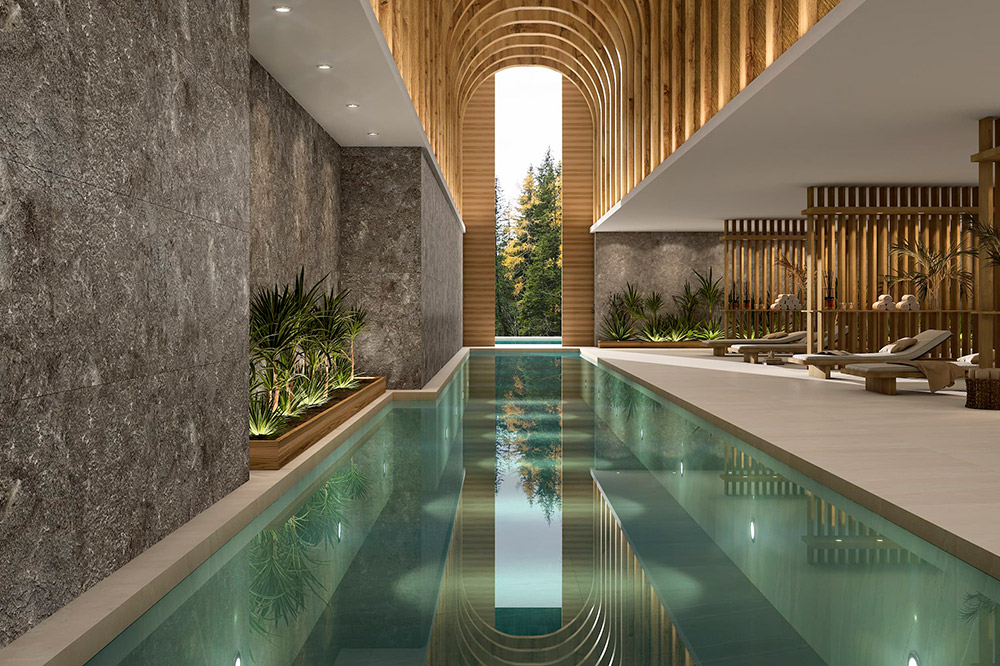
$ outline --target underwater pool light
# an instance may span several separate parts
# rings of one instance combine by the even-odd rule
[[[640,428],[640,439],[644,439],[644,429],[642,428]]]
[[[751,542],[755,542],[756,536],[756,531],[755,520],[751,518],[749,525],[749,534]]]
[[[237,652],[235,656],[234,665],[235,666],[242,666],[241,656],[239,652]]]
[[[916,652],[910,652],[907,659],[906,666],[921,666]]]
[[[388,474],[387,473],[388,467],[387,462],[384,461],[383,464],[383,474],[384,476]]]
[[[338,522],[337,531],[337,540],[339,543],[342,539],[342,522]]]
[[[682,461],[680,461],[679,472],[680,470],[680,475],[683,476],[684,474],[684,462]]]

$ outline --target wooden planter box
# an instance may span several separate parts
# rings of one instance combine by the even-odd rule
[[[361,384],[356,389],[334,392],[330,402],[305,420],[275,439],[249,439],[249,461],[251,470],[278,470],[299,454],[341,425],[354,415],[373,402],[386,391],[386,377],[375,377],[373,378],[359,378]]]
[[[636,341],[598,341],[598,348],[622,349],[639,348],[679,349],[686,348],[704,348],[705,346],[701,341],[695,340],[688,340],[677,342],[658,342]]]

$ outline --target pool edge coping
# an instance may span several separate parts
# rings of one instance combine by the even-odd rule
[[[462,347],[422,389],[405,390],[395,389],[386,392],[279,470],[252,470],[247,481],[176,529],[139,555],[73,599],[0,650],[0,666],[83,666],[214,554],[386,407],[397,401],[435,400],[462,366],[472,348]]]
[[[761,451],[798,472],[867,509],[987,575],[1000,579],[1000,555],[959,536],[939,525],[879,496],[875,493],[793,453],[735,424],[721,418],[710,411],[678,396],[670,391],[638,376],[616,364],[616,359],[608,359],[597,356],[598,348],[581,348],[580,353],[582,358],[598,367],[605,366],[629,380],[666,399],[730,435]],[[642,362],[633,359],[628,362]]]

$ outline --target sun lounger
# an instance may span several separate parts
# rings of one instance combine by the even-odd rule
[[[978,366],[968,363],[941,361],[926,361],[923,363],[947,365],[954,369],[949,375],[935,378],[928,376],[928,370],[912,364],[902,363],[874,363],[850,364],[842,369],[843,373],[864,378],[866,390],[887,395],[897,395],[897,380],[901,378],[923,378],[929,380],[931,392],[935,392],[951,385],[948,381],[952,382],[963,375],[970,369]]]
[[[796,343],[772,344],[757,343],[732,345],[729,349],[730,352],[743,355],[743,361],[754,364],[759,363],[759,355],[770,353],[788,355],[805,352],[808,346],[803,342]]]
[[[766,339],[762,338],[752,339],[728,339],[708,340],[703,342],[704,345],[712,349],[715,356],[724,356],[728,348],[735,345],[748,344],[764,344],[775,345],[796,343],[804,340],[807,334],[806,331],[795,331],[788,333],[785,337]]]
[[[911,347],[903,351],[895,353],[884,353],[880,352],[848,354],[827,353],[805,354],[795,354],[789,362],[808,366],[810,375],[828,379],[833,369],[854,364],[887,363],[916,360],[925,355],[949,339],[952,335],[951,331],[935,330],[931,329],[922,332],[915,336],[917,342]]]

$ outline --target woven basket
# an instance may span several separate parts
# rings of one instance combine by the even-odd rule
[[[1000,379],[980,379],[966,378],[967,394],[966,408],[979,409],[1000,410]]]

